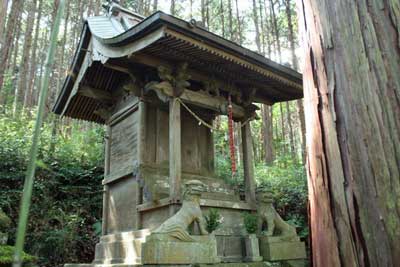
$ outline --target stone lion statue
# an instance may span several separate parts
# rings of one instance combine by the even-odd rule
[[[271,192],[261,189],[257,191],[257,201],[258,225],[258,233],[261,234],[264,223],[268,224],[267,225],[267,230],[265,235],[270,236],[274,236],[278,237],[283,241],[294,241],[298,239],[295,227],[289,224],[283,220],[273,206],[273,198]],[[279,234],[274,235],[277,231]]]
[[[167,220],[156,229],[152,232],[156,234],[162,233],[163,234],[167,234],[172,237],[182,241],[191,242],[195,242],[195,238],[191,237],[187,230],[190,225],[194,222],[198,223],[201,235],[207,235],[209,234],[206,229],[206,226],[200,206],[200,197],[202,193],[206,191],[206,185],[200,181],[196,180],[191,180],[187,182],[186,181],[183,196],[183,201],[181,209],[173,216]]]

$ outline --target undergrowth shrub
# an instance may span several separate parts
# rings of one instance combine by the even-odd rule
[[[48,267],[60,266],[67,262],[89,262],[93,259],[94,247],[98,237],[93,225],[98,225],[101,220],[102,190],[101,181],[103,177],[103,147],[102,143],[103,131],[101,127],[89,123],[75,122],[71,123],[67,126],[58,127],[53,131],[56,118],[50,115],[46,120],[43,127],[32,198],[25,248],[28,253],[36,256],[38,265]],[[21,112],[16,118],[8,114],[0,114],[0,207],[10,217],[12,222],[9,228],[9,244],[14,244],[20,199],[23,186],[35,116],[26,112]]]
[[[244,225],[246,230],[248,234],[252,234],[256,233],[258,224],[258,216],[254,214],[248,213],[244,213],[243,215]]]
[[[217,209],[210,209],[208,215],[206,215],[204,216],[206,223],[206,230],[210,233],[214,232],[215,230],[219,228],[219,227],[222,223],[223,218],[222,217],[218,211]]]
[[[0,267],[9,267],[13,263],[14,247],[6,245],[0,245]],[[24,252],[22,252],[22,258],[23,266],[26,267],[36,267],[36,265],[37,257],[28,254]]]

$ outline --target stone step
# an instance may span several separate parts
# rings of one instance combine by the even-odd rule
[[[114,266],[114,264],[119,264],[122,266],[133,266],[141,264],[141,244],[145,241],[146,237],[151,232],[147,229],[143,229],[143,230],[124,232],[102,236],[99,243],[96,245],[95,252],[95,259],[93,263],[96,267],[101,266]]]

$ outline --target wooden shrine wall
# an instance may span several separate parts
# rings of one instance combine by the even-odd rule
[[[181,127],[182,131],[181,136],[182,170],[185,173],[206,176],[212,175],[214,168],[214,154],[212,134],[209,129],[202,125],[199,125],[196,119],[185,110],[181,109]],[[152,106],[148,106],[146,114],[147,115],[146,122],[147,126],[146,131],[146,150],[144,164],[161,168],[168,168],[169,148],[169,114],[167,109]]]

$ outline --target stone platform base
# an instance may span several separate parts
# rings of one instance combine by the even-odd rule
[[[145,265],[174,264],[178,265],[181,264],[190,264],[194,263],[201,264],[212,264],[219,263],[220,260],[217,256],[217,244],[214,236],[191,236],[197,241],[193,242],[186,242],[178,241],[165,234],[153,234],[147,237],[145,244],[144,242],[142,246],[142,264]]]
[[[115,264],[109,265],[87,264],[67,264],[63,266],[65,267],[135,267],[139,266],[148,267],[175,267],[173,266],[181,267],[287,267],[287,265],[282,265],[281,263],[273,262],[251,262],[243,263],[245,262],[241,263],[227,263],[205,264],[188,264],[178,265],[174,264],[158,265],[135,265]]]
[[[260,236],[259,239],[260,251],[260,255],[263,257],[264,261],[283,261],[303,259],[307,259],[306,253],[305,246],[304,242],[299,241],[298,239],[293,241],[281,241],[279,238],[273,237]]]
[[[130,264],[65,264],[64,267],[137,267],[142,265],[132,264],[134,265]]]

